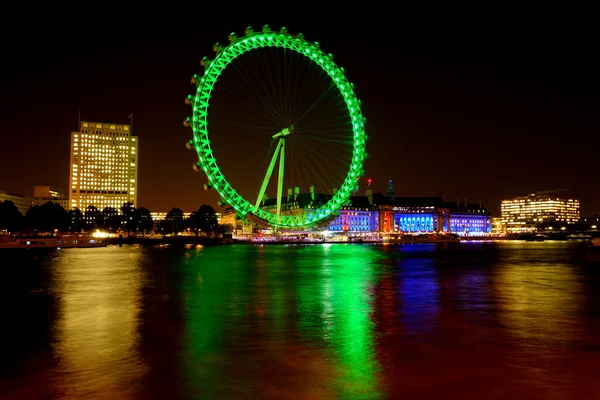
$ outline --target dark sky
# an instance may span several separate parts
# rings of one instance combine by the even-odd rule
[[[597,183],[598,172],[599,94],[597,47],[591,33],[559,25],[541,28],[532,25],[522,30],[506,25],[474,30],[438,26],[404,29],[391,25],[370,26],[329,23],[316,25],[267,21],[274,29],[286,24],[291,32],[303,32],[308,40],[320,42],[324,51],[334,53],[336,62],[345,68],[363,104],[363,113],[368,119],[367,131],[370,136],[365,178],[372,178],[375,191],[385,191],[388,178],[394,179],[398,196],[426,196],[443,192],[449,198],[480,198],[493,213],[499,214],[500,199],[545,190],[572,188],[571,194],[582,201],[582,214],[600,213],[600,187]],[[77,128],[78,108],[83,120],[107,120],[127,124],[130,112],[134,112],[134,129],[140,138],[138,204],[153,211],[166,211],[175,206],[190,212],[206,202],[216,207],[217,197],[201,188],[206,179],[191,168],[197,157],[183,146],[192,134],[181,122],[191,112],[182,99],[191,92],[190,75],[201,72],[200,58],[212,54],[213,42],[226,43],[229,31],[242,32],[249,22],[224,24],[199,25],[196,29],[168,31],[133,25],[130,30],[116,29],[49,30],[43,25],[5,44],[3,59],[0,98],[2,105],[0,156],[4,171],[0,176],[0,189],[31,195],[33,185],[49,183],[67,189],[70,133]],[[263,22],[251,23],[258,30]]]

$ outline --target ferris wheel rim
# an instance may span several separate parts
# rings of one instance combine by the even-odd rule
[[[349,200],[356,188],[358,178],[362,175],[364,161],[366,157],[365,151],[366,137],[361,109],[352,85],[345,76],[343,69],[333,62],[333,56],[322,51],[317,42],[312,43],[305,40],[301,34],[293,35],[286,32],[273,32],[269,30],[260,32],[249,32],[243,37],[238,38],[230,36],[230,43],[224,47],[217,43],[214,47],[216,55],[212,61],[205,57],[202,62],[205,68],[203,76],[194,76],[193,81],[196,85],[196,94],[187,96],[193,110],[192,117],[187,120],[193,131],[193,138],[190,142],[198,156],[197,167],[204,171],[208,179],[208,185],[217,191],[223,202],[230,206],[241,216],[251,215],[266,222],[272,226],[282,228],[297,228],[315,225],[329,218]],[[260,209],[253,211],[253,205],[231,186],[219,167],[210,144],[208,118],[211,94],[219,77],[229,64],[243,54],[259,49],[268,47],[288,49],[304,56],[317,65],[327,74],[344,100],[345,107],[349,113],[349,121],[352,126],[352,156],[348,171],[340,188],[326,203],[310,212],[298,216],[276,215]]]

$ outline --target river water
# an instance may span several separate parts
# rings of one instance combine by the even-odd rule
[[[4,251],[0,256],[0,397],[15,399],[417,399],[600,399],[600,267],[585,265],[582,245],[559,242],[499,242],[376,246],[356,244],[295,246],[228,245],[187,249],[133,246],[43,251]]]

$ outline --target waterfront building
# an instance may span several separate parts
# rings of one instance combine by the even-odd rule
[[[506,233],[506,228],[503,221],[502,217],[493,217],[492,220],[492,233],[500,235],[502,235]]]
[[[548,191],[535,193],[507,200],[503,200],[501,204],[501,213],[504,226],[509,233],[532,232],[537,230],[540,225],[551,223],[555,223],[568,225],[577,223],[580,219],[580,207],[579,200],[562,195],[563,191]]]
[[[492,219],[490,213],[479,200],[473,201],[465,199],[453,201],[445,201],[442,195],[431,197],[397,197],[390,179],[387,196],[380,193],[374,194],[369,187],[363,196],[352,196],[340,210],[337,216],[318,229],[334,232],[361,233],[397,232],[412,233],[431,233],[438,232],[453,233],[463,236],[482,236],[492,234]],[[308,193],[300,193],[300,188],[288,189],[288,195],[282,199],[281,209],[283,215],[293,215],[304,212],[308,212],[326,203],[332,195],[315,192],[314,186],[310,186]],[[276,199],[265,198],[261,206],[267,211],[274,213],[276,209]],[[235,221],[235,213],[231,209],[224,211],[224,219]]]
[[[151,212],[151,217],[154,222],[161,221],[165,220],[168,213],[164,212]],[[222,218],[222,213],[215,213],[217,217],[217,221],[220,225]],[[190,212],[184,212],[183,214],[185,219],[189,219],[192,213]]]
[[[32,199],[23,195],[14,193],[7,192],[0,189],[0,202],[11,201],[19,211],[21,214],[25,215],[29,209],[32,205]]]
[[[454,201],[446,201],[442,195],[429,197],[406,197],[384,196],[380,194],[373,199],[379,210],[379,219],[382,232],[425,233],[452,233],[462,236],[484,236],[492,233],[492,218],[490,213],[482,204],[480,200],[472,201],[465,198]]]
[[[319,230],[328,230],[334,232],[361,232],[365,233],[378,231],[378,215],[372,204],[369,200],[369,196],[352,196],[347,204],[340,209],[338,215]],[[287,190],[287,196],[282,199],[281,208],[282,215],[297,215],[301,213],[307,213],[327,203],[333,195],[316,192],[314,186],[310,186],[308,193],[301,193],[299,187],[291,188]],[[264,198],[261,207],[268,212],[276,213],[276,199],[272,198]]]
[[[52,202],[56,203],[60,205],[66,210],[70,209],[69,205],[69,201],[68,197],[64,196],[62,190],[54,186],[48,185],[35,185],[34,188],[34,195],[32,203],[36,205],[40,206],[48,202]]]
[[[151,212],[151,216],[153,221],[156,222],[165,220],[168,213],[164,212]],[[189,212],[184,212],[183,215],[185,219],[188,219],[190,217],[191,213]]]
[[[131,125],[100,122],[81,121],[79,131],[72,132],[71,137],[70,175],[69,194],[69,209],[77,208],[84,211],[90,205],[94,206],[99,210],[109,207],[119,209],[127,202],[137,205],[138,143],[138,138],[131,130]]]
[[[379,214],[373,204],[369,200],[369,195],[365,196],[352,196],[349,203],[343,206],[339,211],[339,216],[329,223],[328,230],[335,232],[361,232],[366,233],[379,231]]]

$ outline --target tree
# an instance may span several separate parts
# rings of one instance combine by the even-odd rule
[[[81,232],[85,227],[85,222],[83,214],[78,208],[68,210],[69,224],[69,231],[73,233],[77,232]]]
[[[12,201],[4,200],[6,201],[0,202],[0,230],[6,230],[10,233],[18,232],[22,230],[24,226],[24,217],[17,208]]]
[[[60,204],[52,202],[48,202],[40,206],[35,205],[30,208],[25,216],[25,224],[28,229],[43,232],[53,232],[56,230],[63,232],[68,230],[70,223],[69,215]]]
[[[84,215],[84,219],[86,223],[88,229],[95,229],[103,226],[104,222],[104,216],[100,210],[96,207],[90,204],[86,209]]]
[[[201,229],[201,225],[199,215],[197,211],[193,211],[188,218],[186,222],[189,229],[191,229],[194,233],[196,237],[197,237]]]
[[[185,226],[185,222],[184,215],[183,211],[180,209],[175,207],[168,212],[165,218],[165,222],[162,227],[164,233],[178,233],[184,230]]]
[[[135,224],[134,219],[135,215],[135,208],[132,202],[125,202],[121,208],[122,217],[123,217],[122,224],[123,222],[123,227],[128,233],[135,230]]]
[[[215,233],[218,227],[218,222],[216,212],[212,206],[208,205],[201,205],[199,209],[196,212],[197,223],[200,230],[206,233]]]
[[[144,232],[149,232],[153,230],[154,223],[152,217],[151,212],[147,209],[142,207],[136,209],[134,216],[135,226],[136,224],[136,229],[140,230]]]
[[[222,231],[223,234],[232,234],[234,230],[234,226],[233,225],[228,223],[229,224],[224,224],[220,225],[220,227]]]
[[[104,218],[104,226],[107,230],[115,232],[121,227],[123,219],[119,212],[120,211],[113,207],[105,207],[102,211]]]

